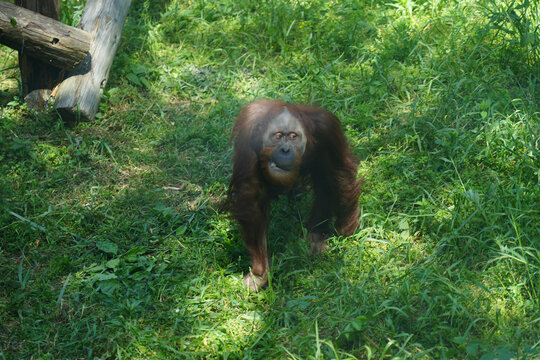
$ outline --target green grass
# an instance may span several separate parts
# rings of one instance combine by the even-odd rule
[[[20,102],[16,52],[0,46],[0,359],[172,359],[176,358],[255,359],[532,359],[540,357],[540,6],[538,0],[454,1],[450,2],[281,0],[157,1],[134,0],[96,121],[67,127],[52,113],[35,113]],[[302,224],[309,212],[309,199],[299,196],[274,202],[270,232],[272,270],[269,288],[257,294],[246,291],[241,278],[250,266],[236,223],[220,211],[231,172],[231,148],[227,141],[239,107],[261,97],[322,105],[339,115],[355,153],[362,161],[358,172],[367,182],[361,198],[361,228],[352,236],[331,238],[329,252],[310,258]],[[80,2],[63,2],[63,21],[75,24],[80,16]]]

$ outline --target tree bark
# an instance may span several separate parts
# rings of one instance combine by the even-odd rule
[[[115,54],[120,42],[122,29],[132,0],[88,0],[79,25],[81,29],[89,32],[93,40],[88,57],[60,84],[56,94],[54,106],[65,122],[72,122],[78,120],[89,121],[93,120],[97,112],[102,87],[105,86]]]
[[[21,74],[22,90],[24,96],[34,90],[41,89],[51,89],[59,83],[61,75],[61,69],[46,63],[30,55],[25,54],[24,51],[19,51],[19,66]],[[60,5],[59,0],[48,0],[44,1],[32,0],[15,0],[15,4],[46,16],[55,20],[59,20]]]
[[[28,10],[0,0],[0,42],[19,51],[19,60],[24,94],[36,89],[51,89],[58,84],[61,71],[57,68],[73,69],[84,59],[90,47],[91,38],[89,34],[79,29],[68,26],[57,21],[59,17],[59,0],[16,0],[17,4],[30,9]],[[39,14],[33,11],[42,11],[43,15]]]

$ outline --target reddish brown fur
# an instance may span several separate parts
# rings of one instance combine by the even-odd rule
[[[305,105],[294,105],[279,101],[259,100],[243,108],[237,119],[230,139],[235,139],[233,172],[230,183],[228,196],[232,214],[240,224],[244,241],[252,260],[252,269],[245,279],[246,285],[256,291],[266,283],[269,267],[266,242],[266,238],[270,209],[270,200],[279,191],[276,186],[288,189],[301,177],[310,177],[315,194],[314,204],[307,225],[313,250],[318,253],[324,245],[324,240],[332,231],[331,221],[335,218],[334,228],[341,235],[350,235],[357,229],[359,216],[358,199],[361,189],[361,181],[357,179],[357,161],[354,157],[341,127],[340,121],[329,111]],[[282,112],[284,106],[300,121],[307,137],[307,144],[302,159],[296,159],[301,163],[300,170],[283,178],[283,182],[271,184],[264,175],[268,165],[268,157],[272,149],[262,149],[262,137],[270,121]]]

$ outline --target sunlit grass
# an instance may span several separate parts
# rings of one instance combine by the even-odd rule
[[[96,121],[67,127],[52,113],[33,113],[20,101],[15,51],[0,49],[0,358],[90,358],[369,359],[395,358],[488,359],[537,358],[540,353],[540,213],[538,1],[493,1],[483,4],[473,1],[442,2],[318,1],[134,1]],[[269,241],[272,267],[268,289],[255,294],[248,292],[241,281],[250,264],[236,223],[221,210],[231,172],[230,130],[240,107],[259,97],[318,104],[334,112],[341,119],[353,151],[361,160],[358,174],[366,180],[361,199],[361,227],[353,236],[330,238],[328,253],[310,257],[303,224],[309,213],[310,194],[281,198],[273,204]],[[62,2],[64,22],[75,23],[80,15],[81,1]]]

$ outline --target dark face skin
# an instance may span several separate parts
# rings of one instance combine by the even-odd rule
[[[272,120],[268,128],[263,136],[263,148],[271,150],[269,158],[267,176],[278,181],[283,178],[293,176],[292,174],[297,173],[301,162],[301,158],[305,150],[306,144],[306,136],[299,120],[292,115],[285,106],[282,113]]]

